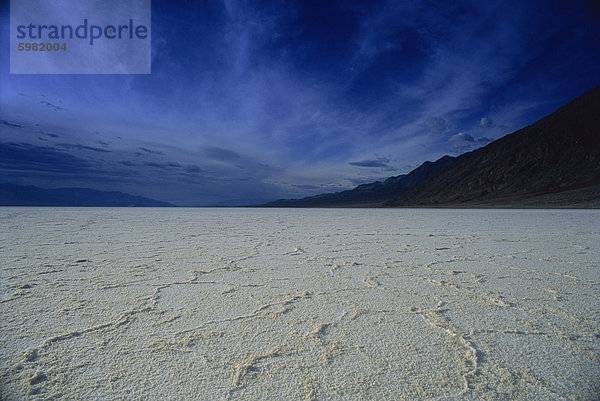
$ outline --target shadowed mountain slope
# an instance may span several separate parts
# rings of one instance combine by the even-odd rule
[[[515,202],[544,195],[548,199],[548,195],[600,185],[600,86],[584,95],[534,124],[517,131],[474,151],[461,156],[448,168],[397,197],[385,202],[384,206],[479,204],[498,204]],[[564,204],[580,202],[575,192],[572,200],[564,198]]]
[[[409,207],[413,206],[434,207],[468,207],[472,206],[495,207],[600,207],[600,86],[592,90],[537,122],[493,142],[484,147],[455,158],[446,156],[433,163],[427,162],[408,174],[389,178],[383,182],[361,185],[352,190],[294,200],[280,200],[264,205],[271,207]]]
[[[454,162],[455,158],[449,156],[445,156],[434,162],[426,162],[408,174],[391,177],[382,182],[378,181],[373,183],[360,185],[353,189],[345,191],[318,195],[302,199],[280,200],[265,204],[265,206],[272,207],[328,207],[332,206],[339,207],[370,207],[380,205],[381,203],[401,194],[426,179],[438,173],[448,167]]]

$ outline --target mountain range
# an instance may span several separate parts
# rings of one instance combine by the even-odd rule
[[[131,206],[142,207],[164,207],[175,206],[171,204],[147,198],[114,191],[108,192],[95,190],[87,188],[69,188],[45,189],[33,186],[27,186],[5,183],[0,183],[0,206],[94,206],[127,207]]]
[[[456,157],[445,156],[433,162],[428,161],[407,174],[396,176],[341,192],[322,194],[301,199],[283,199],[261,205],[263,207],[513,207],[536,208],[600,208],[600,85],[535,123],[505,136],[483,147]],[[5,183],[0,185],[0,206],[138,206],[161,207],[175,206],[169,203],[118,192],[107,192],[84,188],[69,188],[49,189]]]
[[[509,207],[544,208],[549,207],[600,208],[600,90],[599,86],[535,123],[503,137],[483,147],[456,157],[445,156],[434,162],[426,162],[408,174],[391,177],[382,182],[359,185],[355,189],[334,193],[323,194],[300,199],[283,199],[261,205],[267,207]]]

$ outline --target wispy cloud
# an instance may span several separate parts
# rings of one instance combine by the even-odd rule
[[[188,173],[200,173],[203,171],[199,166],[195,165],[189,165],[185,166],[185,171]]]
[[[229,162],[233,162],[241,160],[242,156],[236,152],[228,149],[217,147],[206,147],[204,150],[204,154],[208,157],[215,160]]]
[[[357,161],[353,162],[349,162],[350,165],[354,166],[370,168],[384,168],[385,170],[392,171],[396,169],[390,165],[390,160],[384,157],[380,157],[376,159]]]
[[[40,104],[44,105],[50,109],[54,111],[62,111],[66,110],[66,109],[60,106],[54,104],[44,100],[39,102]]]
[[[13,122],[12,122],[5,120],[0,120],[0,123],[7,126],[15,128],[23,128],[24,126],[24,125]]]
[[[146,162],[142,165],[155,168],[164,169],[168,168],[168,166],[166,164],[153,162]]]
[[[162,152],[158,151],[149,149],[145,147],[139,147],[140,150],[148,154],[161,155],[166,155]]]
[[[449,124],[445,119],[438,117],[428,117],[422,124],[423,127],[434,133],[440,134],[446,132],[450,128]]]
[[[475,139],[470,135],[466,133],[462,132],[460,132],[450,137],[449,140],[451,142],[465,142],[474,143]]]
[[[59,143],[60,144],[56,144],[56,146],[66,149],[77,150],[90,151],[102,153],[107,153],[112,151],[106,149],[89,146],[79,144]]]
[[[54,133],[48,132],[41,130],[38,132],[46,136],[53,138],[58,138],[59,136],[59,135]]]
[[[268,2],[191,2],[185,9],[168,2],[153,3],[153,28],[161,34],[153,38],[153,74],[146,76],[65,76],[50,80],[40,76],[12,76],[6,71],[0,73],[0,126],[4,142],[33,142],[31,158],[13,148],[13,155],[41,170],[52,155],[67,155],[84,161],[105,173],[90,178],[90,185],[118,179],[136,183],[148,196],[168,200],[152,192],[159,191],[199,204],[235,199],[285,196],[366,182],[451,153],[470,150],[532,122],[596,85],[600,66],[600,24],[586,1],[558,2],[508,0],[503,3],[469,0],[446,2],[381,0],[369,2],[290,2],[284,5]],[[62,144],[37,149],[44,139],[59,138]],[[51,182],[62,180],[49,169],[45,179]]]
[[[480,126],[484,128],[491,128],[495,127],[495,123],[489,118],[485,117],[482,117],[480,121]]]
[[[143,165],[145,166],[166,170],[181,169],[182,167],[179,163],[171,162],[166,163],[150,162],[144,162]]]

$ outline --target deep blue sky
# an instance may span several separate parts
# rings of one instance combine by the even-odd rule
[[[335,191],[409,171],[425,161],[462,153],[530,124],[600,83],[600,9],[596,1],[483,1],[479,0],[435,1],[257,1],[213,0],[205,1],[152,1],[152,75],[9,75],[9,1],[1,2],[0,129],[0,181],[36,185],[47,188],[73,186],[122,191],[186,205],[242,204]]]

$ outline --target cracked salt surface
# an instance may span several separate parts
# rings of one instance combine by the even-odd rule
[[[345,210],[42,208],[0,208],[0,339],[0,400],[142,399],[239,400],[531,400],[600,400],[600,211]]]

